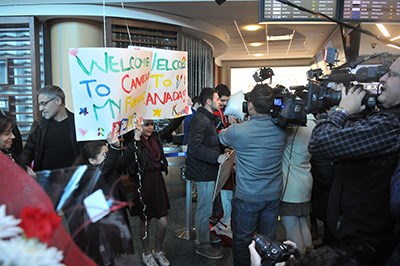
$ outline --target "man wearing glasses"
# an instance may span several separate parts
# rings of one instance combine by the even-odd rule
[[[38,102],[39,110],[42,114],[41,118],[33,123],[26,144],[22,153],[21,158],[26,165],[33,165],[33,171],[56,169],[68,167],[72,165],[79,152],[78,144],[76,141],[74,117],[73,113],[67,110],[65,106],[65,95],[59,86],[49,85],[42,88],[38,91]]]
[[[363,89],[351,88],[346,94],[346,89],[342,88],[342,98],[338,108],[315,127],[309,145],[309,151],[314,157],[334,162],[335,179],[331,189],[327,213],[329,229],[337,240],[339,247],[346,251],[363,265],[384,265],[395,245],[394,232],[394,221],[391,215],[389,207],[391,178],[398,162],[400,147],[400,57],[390,66],[389,70],[380,80],[382,90],[378,100],[381,105],[380,110],[372,113],[365,118],[347,123],[350,116],[358,114],[366,108],[361,102],[366,93]]]

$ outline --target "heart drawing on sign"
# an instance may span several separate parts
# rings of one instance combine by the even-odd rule
[[[88,130],[86,129],[84,129],[80,128],[79,131],[81,134],[82,135],[84,136],[84,134],[85,136]]]

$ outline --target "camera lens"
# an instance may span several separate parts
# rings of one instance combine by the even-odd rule
[[[337,91],[332,89],[328,90],[327,90],[323,96],[324,104],[327,107],[331,107],[339,104],[341,99],[341,91]]]
[[[271,245],[269,241],[263,236],[258,234],[257,233],[254,237],[255,242],[255,246],[258,253],[263,260],[265,256],[269,254],[269,250]]]
[[[323,96],[323,98],[324,106],[328,108],[339,104],[341,100],[341,91],[337,91],[330,89],[332,90],[327,90]],[[377,104],[377,99],[378,95],[376,94],[371,94],[370,92],[366,91],[367,92],[363,99],[362,100],[362,105],[365,105],[367,109],[374,109]]]

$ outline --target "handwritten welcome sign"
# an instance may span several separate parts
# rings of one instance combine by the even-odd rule
[[[146,98],[146,110],[144,116],[147,119],[157,119],[174,118],[189,114],[191,113],[191,109],[187,104],[187,52],[141,47],[136,47],[133,49],[147,50],[151,50],[153,54],[152,66],[150,80],[148,86],[148,92]]]
[[[179,117],[190,113],[190,109],[187,105],[187,52],[153,49],[131,48],[127,49],[119,48],[75,48],[69,50],[69,61],[77,140],[80,141],[104,139],[109,132],[114,132],[121,135],[133,129],[136,121],[140,122],[144,119],[162,119]]]

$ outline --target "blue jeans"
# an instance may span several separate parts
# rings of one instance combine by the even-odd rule
[[[272,240],[275,239],[276,228],[278,220],[278,212],[280,199],[271,201],[255,202],[248,202],[234,197],[232,203],[233,233],[233,260],[235,266],[250,266],[250,253],[248,247],[252,240],[255,232],[261,234]]]
[[[215,185],[215,181],[209,181],[207,182],[195,182],[197,189],[197,205],[195,219],[196,240],[196,244],[205,244],[210,243],[210,236],[209,219],[212,214],[213,203],[212,198],[214,190]]]
[[[223,208],[223,212],[224,214],[221,220],[222,223],[229,226],[231,221],[232,205],[233,191],[231,190],[222,190],[220,191],[222,204]]]

